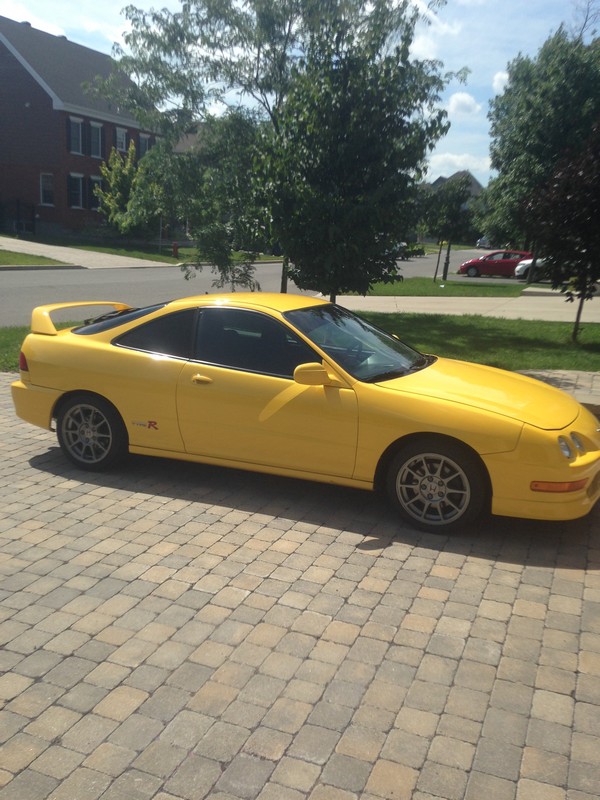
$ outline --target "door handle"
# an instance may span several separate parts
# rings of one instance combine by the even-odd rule
[[[208,376],[200,374],[194,374],[191,379],[192,383],[197,384],[209,384],[213,382],[212,379]]]

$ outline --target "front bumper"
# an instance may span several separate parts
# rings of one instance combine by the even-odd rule
[[[499,515],[534,519],[562,521],[580,518],[588,514],[600,499],[600,424],[590,412],[582,407],[579,416],[565,431],[543,431],[530,426],[525,426],[519,445],[514,452],[484,457],[492,481],[493,491],[492,512]],[[585,443],[585,453],[577,452],[570,460],[561,455],[557,440],[559,435],[569,436],[571,432],[576,432]],[[580,487],[573,491],[533,491],[532,482],[547,483],[556,486],[562,484],[573,486],[579,483]]]

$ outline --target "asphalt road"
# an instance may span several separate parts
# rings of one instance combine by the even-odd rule
[[[144,267],[109,269],[59,269],[45,268],[33,269],[25,268],[0,270],[0,326],[28,325],[32,308],[45,303],[96,300],[109,300],[120,301],[135,305],[144,305],[170,299],[216,291],[213,284],[215,277],[208,267],[190,280],[186,280],[182,272],[175,266]],[[401,273],[406,277],[424,276],[433,277],[437,262],[437,254],[400,263]],[[262,264],[257,267],[256,275],[262,291],[279,291],[281,280],[281,264]],[[456,279],[456,269],[461,262],[482,252],[474,250],[453,252],[450,264],[450,279]],[[289,284],[289,291],[299,291],[293,284]],[[441,276],[443,265],[443,258],[438,269]]]

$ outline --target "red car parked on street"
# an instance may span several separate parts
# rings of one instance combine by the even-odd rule
[[[521,259],[531,258],[533,254],[531,252],[510,250],[499,250],[490,252],[478,258],[472,259],[465,262],[458,269],[458,274],[464,274],[470,277],[478,277],[482,275],[490,275],[506,277],[514,277],[515,268]]]

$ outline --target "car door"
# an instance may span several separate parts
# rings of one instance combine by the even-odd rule
[[[492,253],[482,259],[480,263],[480,273],[483,275],[494,275],[498,274],[498,270],[502,259],[502,253]]]
[[[178,452],[183,450],[176,407],[176,394],[179,375],[183,366],[189,359],[193,351],[197,314],[196,309],[186,309],[159,317],[136,326],[112,341],[113,349],[105,353],[105,362],[102,366],[98,358],[94,359],[95,365],[104,367],[99,372],[101,383],[97,390],[117,407],[127,427],[130,445],[135,447]]]
[[[301,363],[320,361],[319,355],[282,322],[260,312],[226,307],[201,309],[194,360],[184,366],[178,382],[177,405],[181,433],[186,451],[191,454],[233,462],[325,475],[352,476],[355,462],[358,424],[356,395],[352,388],[300,385],[293,380],[293,370]]]
[[[513,252],[505,252],[502,261],[499,266],[501,270],[500,274],[505,277],[514,277],[515,268],[521,256]]]

